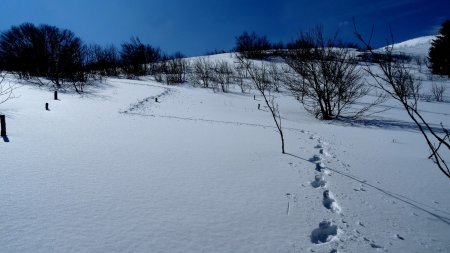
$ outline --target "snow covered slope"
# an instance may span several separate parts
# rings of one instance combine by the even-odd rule
[[[409,55],[418,56],[422,56],[424,57],[428,56],[429,49],[431,45],[432,40],[433,40],[437,37],[435,36],[425,36],[417,38],[416,38],[405,41],[400,43],[394,44],[394,51],[397,53],[403,53]]]
[[[283,118],[287,155],[281,155],[279,138],[268,110],[257,93],[215,93],[209,89],[195,88],[189,85],[169,86],[156,83],[149,78],[140,80],[111,79],[81,95],[62,93],[59,101],[52,100],[52,92],[43,88],[22,85],[16,92],[19,97],[1,105],[0,110],[7,115],[8,142],[0,141],[0,252],[328,252],[447,252],[450,247],[450,203],[449,199],[450,183],[427,157],[428,152],[419,133],[398,104],[390,100],[384,106],[392,109],[379,115],[352,122],[321,122],[308,115],[298,102],[286,92],[275,94]],[[422,102],[421,107],[425,117],[436,124],[450,125],[450,104]],[[229,54],[213,57],[234,62]],[[50,102],[50,111],[43,110],[46,102]]]

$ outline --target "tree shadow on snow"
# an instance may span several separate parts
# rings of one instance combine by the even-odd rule
[[[403,130],[413,132],[419,132],[420,130],[418,126],[414,123],[405,121],[390,119],[384,119],[380,118],[376,119],[351,119],[341,118],[337,120],[330,121],[330,124],[345,126],[357,127],[366,128],[376,128],[392,130]],[[437,133],[444,133],[440,125],[434,124],[430,124],[430,128]],[[422,125],[423,128],[426,129],[426,125]]]

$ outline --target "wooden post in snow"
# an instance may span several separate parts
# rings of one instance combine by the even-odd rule
[[[48,112],[49,110],[49,103],[46,103],[45,106],[45,108]]]
[[[54,100],[58,100],[58,92],[56,91],[54,91]]]
[[[258,110],[260,110],[260,104],[258,104]]]
[[[158,103],[158,99],[159,98],[155,97],[155,102]]]
[[[5,137],[7,136],[6,131],[6,124],[5,115],[0,115],[0,123],[1,131],[0,136]]]

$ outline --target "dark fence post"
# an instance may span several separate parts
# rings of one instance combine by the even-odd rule
[[[49,103],[46,103],[45,106],[45,108],[48,112],[49,110]]]
[[[5,137],[7,136],[6,131],[6,126],[5,115],[0,115],[0,122],[1,128],[1,132],[0,136]]]
[[[256,100],[256,95],[254,95],[254,100]]]
[[[158,98],[156,96],[155,101],[157,104],[158,102]]]
[[[54,100],[58,100],[58,92],[56,91],[54,91]]]
[[[258,104],[258,110],[260,110],[260,104]]]

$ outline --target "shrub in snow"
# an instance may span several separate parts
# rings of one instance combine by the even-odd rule
[[[302,40],[310,46],[286,52],[284,56],[287,64],[290,66],[293,72],[286,80],[286,84],[288,88],[292,93],[302,103],[306,110],[312,114],[317,118],[325,120],[330,120],[343,116],[358,117],[375,105],[381,102],[383,98],[379,98],[364,108],[353,111],[349,107],[368,94],[370,90],[368,86],[364,84],[355,56],[351,53],[350,49],[341,47],[334,47],[335,43],[335,39],[327,41],[324,37],[322,28],[317,28],[308,33],[302,34]]]

